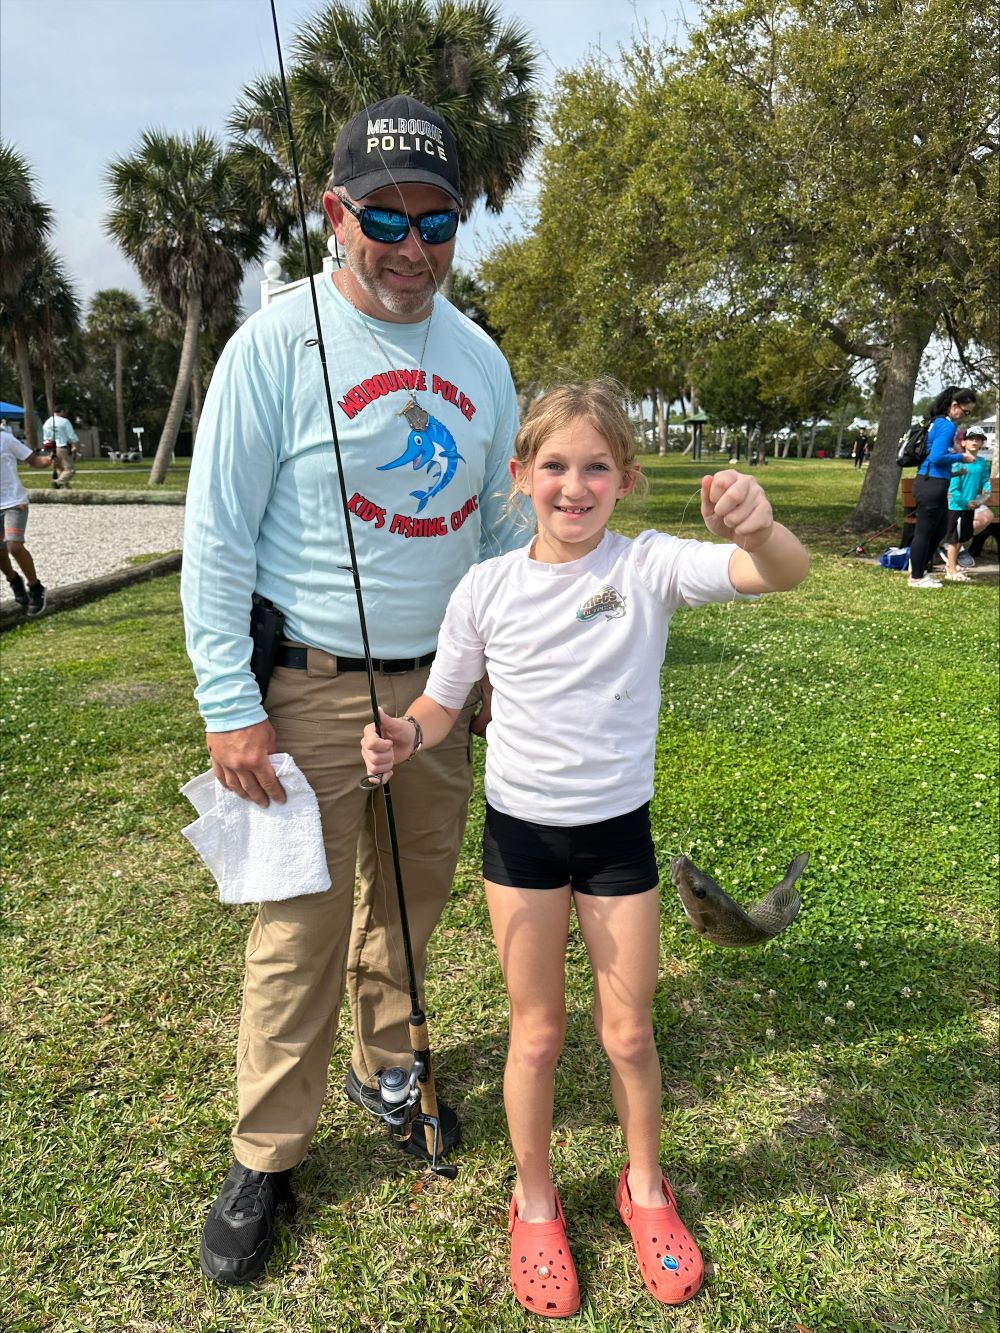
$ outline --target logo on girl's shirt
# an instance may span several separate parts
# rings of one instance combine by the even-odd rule
[[[626,613],[625,599],[612,585],[605,585],[589,598],[577,609],[576,618],[582,622],[589,622],[602,615],[608,620],[624,617]]]

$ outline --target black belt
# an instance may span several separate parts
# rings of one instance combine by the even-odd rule
[[[396,674],[416,670],[429,665],[434,661],[435,653],[431,652],[417,658],[397,659],[373,659],[373,668],[376,674]],[[277,649],[276,666],[304,670],[308,665],[308,647],[282,645]],[[334,655],[338,672],[347,671],[367,671],[367,662],[363,659],[347,658]]]

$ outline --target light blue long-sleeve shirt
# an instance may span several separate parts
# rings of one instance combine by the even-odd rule
[[[43,443],[54,443],[58,447],[68,447],[78,442],[78,437],[72,424],[68,419],[57,414],[47,419],[43,426]]]
[[[187,495],[182,583],[188,649],[197,677],[196,698],[209,731],[226,731],[257,723],[267,717],[250,667],[249,611],[254,590],[275,603],[286,615],[286,637],[342,656],[361,657],[363,649],[339,485],[308,287],[251,316],[231,339],[216,366],[201,417]],[[433,651],[450,593],[472,563],[522,544],[530,532],[507,512],[508,468],[517,421],[516,398],[508,367],[492,340],[441,296],[436,299],[431,323],[395,324],[366,319],[326,280],[316,284],[371,650],[376,657],[410,658]],[[413,395],[427,418],[408,412]]]

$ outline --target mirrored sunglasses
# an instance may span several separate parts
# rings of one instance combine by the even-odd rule
[[[362,233],[370,239],[383,244],[397,244],[404,240],[411,227],[415,227],[421,240],[428,245],[444,244],[455,236],[459,220],[458,210],[438,210],[424,213],[415,217],[400,211],[387,208],[367,206],[359,208],[346,198],[338,196],[345,209],[358,220]]]

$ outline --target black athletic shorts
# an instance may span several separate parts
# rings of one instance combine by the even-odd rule
[[[544,890],[570,885],[574,892],[602,896],[622,896],[644,892],[658,885],[659,877],[649,823],[648,802],[632,812],[597,823],[570,827],[549,826],[528,822],[500,812],[487,805],[483,836],[483,873],[486,880],[504,886]]]
[[[973,519],[973,509],[967,509],[960,511],[948,510],[948,524],[945,539],[945,544],[960,544],[970,539],[972,535]]]

